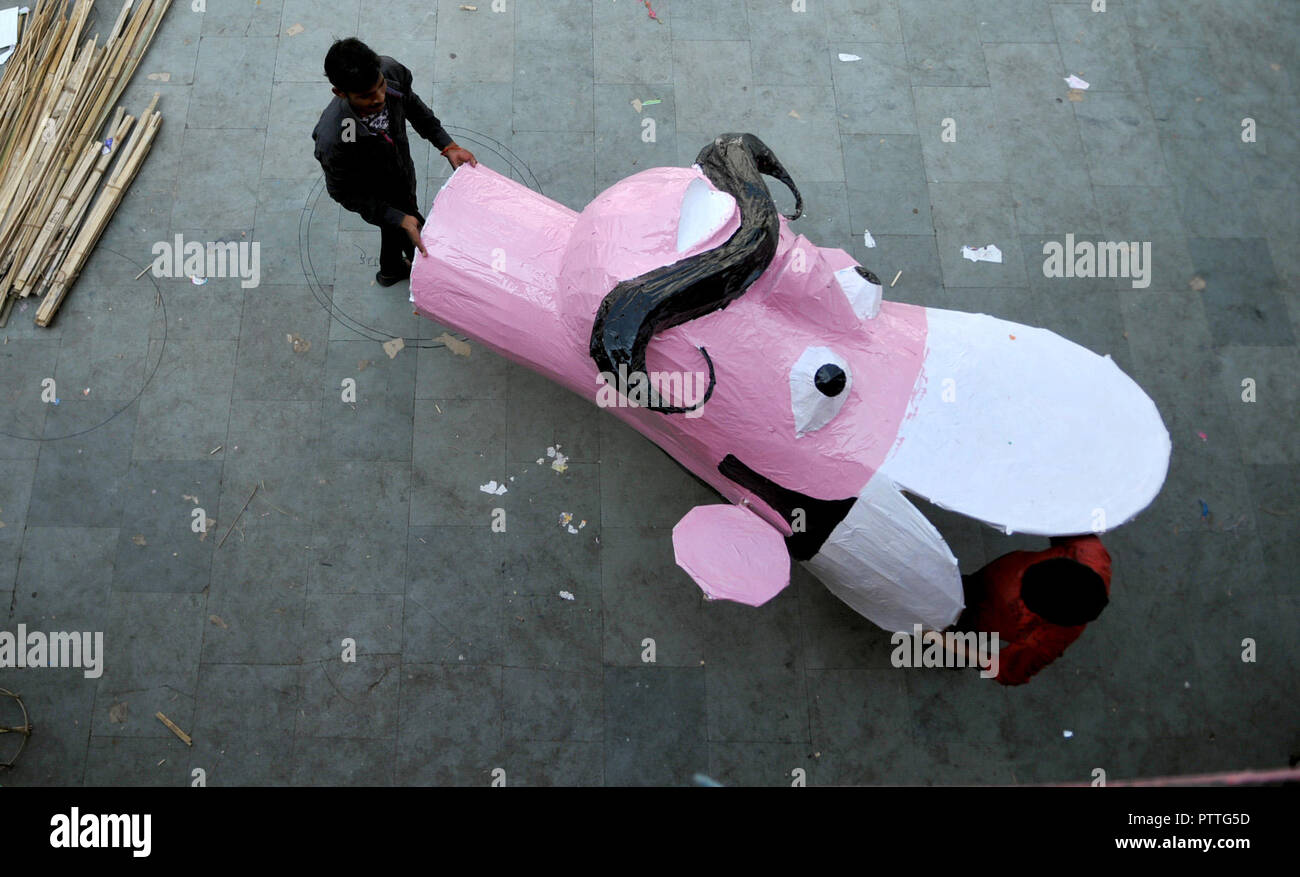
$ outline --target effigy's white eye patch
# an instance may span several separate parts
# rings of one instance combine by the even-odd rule
[[[826,425],[837,415],[851,391],[852,377],[847,361],[826,347],[808,347],[792,367],[790,375],[791,403],[795,421],[796,437],[801,437]]]

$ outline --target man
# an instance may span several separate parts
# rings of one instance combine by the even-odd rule
[[[465,162],[477,165],[475,157],[452,140],[428,106],[412,90],[413,73],[391,57],[379,56],[357,38],[337,40],[328,51],[323,65],[335,97],[321,116],[313,132],[316,157],[325,172],[328,193],[339,203],[381,229],[380,265],[375,280],[385,288],[409,277],[415,249],[426,254],[419,233],[425,219],[418,208],[415,169],[410,154],[405,124],[408,120],[420,135],[434,144],[455,169]]]
[[[995,632],[1009,644],[1000,648],[997,681],[1005,685],[1021,685],[1057,658],[1079,637],[1088,623],[1097,618],[1109,601],[1111,578],[1111,558],[1099,538],[1094,535],[1052,538],[1050,547],[1038,552],[1014,551],[1002,556],[964,579],[967,607],[955,629]]]

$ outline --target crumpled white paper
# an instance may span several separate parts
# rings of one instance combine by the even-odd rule
[[[961,255],[965,258],[973,262],[978,262],[983,261],[997,263],[1003,263],[1002,254],[997,246],[991,244],[977,249],[969,246],[962,246]]]

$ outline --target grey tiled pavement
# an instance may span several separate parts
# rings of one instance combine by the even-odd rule
[[[152,154],[52,330],[16,311],[0,347],[0,629],[104,630],[108,655],[102,679],[71,670],[0,670],[0,686],[22,693],[38,729],[6,784],[188,784],[196,767],[214,784],[487,784],[499,767],[511,785],[685,783],[698,771],[731,784],[788,784],[799,767],[813,784],[1087,782],[1099,766],[1113,779],[1285,765],[1300,752],[1297,698],[1300,253],[1297,244],[1298,4],[1289,0],[1109,0],[1103,13],[1084,0],[808,0],[802,13],[783,0],[656,0],[657,24],[636,0],[513,0],[464,12],[456,0],[210,0],[206,15],[177,0],[124,99],[133,112],[157,89],[165,121]],[[466,359],[432,343],[443,329],[411,315],[404,288],[373,285],[379,234],[324,195],[308,132],[330,96],[320,65],[330,39],[354,34],[413,68],[417,91],[478,158],[577,210],[613,181],[650,166],[684,164],[717,132],[751,130],[775,149],[805,193],[808,237],[849,251],[888,282],[893,300],[985,312],[1049,328],[1114,358],[1156,400],[1174,441],[1169,481],[1150,509],[1106,538],[1116,563],[1112,605],[1065,655],[1027,686],[1007,690],[963,672],[893,669],[888,636],[851,612],[806,573],[765,608],[706,603],[673,561],[669,529],[690,507],[717,498],[646,440],[582,400],[476,347]],[[133,279],[159,240],[260,242],[263,285],[244,291],[235,280]],[[1042,277],[1041,244],[1064,236],[1153,242],[1152,285]],[[968,571],[1016,547],[1042,545],[928,508]],[[415,138],[425,205],[449,169]],[[1006,254],[1002,265],[963,261],[960,246],[991,242]],[[557,442],[572,460],[562,476],[534,462]],[[189,750],[153,717],[160,710],[195,738]],[[477,485],[512,476],[508,495],[489,499]],[[38,401],[44,376],[57,378],[61,405]],[[1067,98],[1067,73],[1092,83],[1081,101]],[[589,522],[575,537],[556,523],[562,510]],[[196,506],[213,520],[204,539],[189,528]],[[506,508],[509,532],[492,534],[488,514]],[[390,360],[379,343],[403,335],[408,347]],[[121,3],[100,0],[97,20],[106,28]],[[345,378],[358,382],[355,406],[338,399]],[[1257,642],[1257,662],[1240,660],[1243,638]],[[342,639],[356,640],[357,661],[341,662]],[[656,119],[656,142],[641,140],[643,118]],[[656,640],[657,662],[641,661],[644,638]],[[1256,121],[1256,143],[1241,140],[1245,117]]]

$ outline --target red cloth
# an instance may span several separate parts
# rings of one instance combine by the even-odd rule
[[[1022,684],[1061,655],[1067,647],[1079,637],[1086,625],[1066,626],[1051,623],[1028,608],[1021,595],[1023,575],[1031,565],[1054,558],[1069,558],[1090,567],[1102,578],[1108,595],[1110,591],[1111,565],[1109,553],[1095,535],[1055,540],[1050,548],[1039,551],[1017,551],[1008,553],[987,565],[974,575],[968,587],[967,600],[972,609],[967,627],[980,631],[995,632],[1009,644],[1000,648],[998,682],[1008,685]]]

